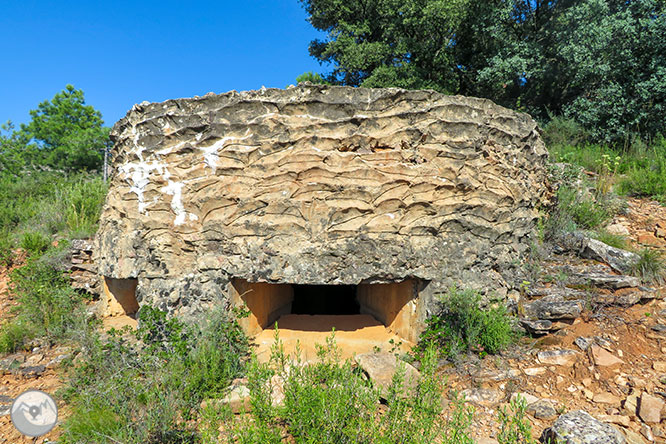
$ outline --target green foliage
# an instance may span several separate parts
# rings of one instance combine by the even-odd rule
[[[20,242],[20,247],[27,251],[29,255],[40,254],[44,252],[49,248],[50,242],[48,238],[43,234],[39,232],[33,232],[27,231],[24,232]]]
[[[666,202],[666,139],[660,135],[654,141],[651,147],[644,146],[639,144],[634,150],[634,155],[626,163],[623,169],[626,175],[619,185],[619,190],[626,194],[637,196],[647,196],[652,197],[662,202]]]
[[[532,438],[531,425],[526,415],[526,400],[520,396],[510,401],[509,408],[505,407],[499,408],[498,413],[500,424],[500,431],[498,435],[498,440],[499,444],[537,444],[536,440]]]
[[[459,290],[453,286],[447,294],[440,297],[440,307],[436,314],[427,320],[427,328],[422,334],[420,340],[421,348],[432,342],[438,345],[443,353],[450,358],[454,358],[461,352],[472,351],[495,354],[502,350],[512,343],[515,338],[512,325],[512,320],[507,311],[505,306],[500,305],[481,308],[481,296],[478,292],[471,290]]]
[[[313,73],[312,71],[308,71],[303,73],[296,77],[297,84],[308,82],[315,84],[327,84],[326,80],[318,73]]]
[[[663,254],[659,250],[647,248],[645,248],[638,252],[639,260],[632,267],[631,273],[636,276],[639,276],[645,282],[660,284],[666,283],[666,264],[663,258]]]
[[[107,188],[106,184],[100,178],[83,174],[78,174],[69,176],[52,172],[33,172],[20,177],[10,177],[6,175],[0,175],[0,238],[7,248],[27,241],[26,248],[32,249],[33,243],[38,241],[37,237],[50,239],[53,234],[63,237],[87,237],[94,234]]]
[[[329,82],[354,86],[422,88],[489,98],[502,105],[526,111],[545,122],[553,116],[563,118],[556,125],[570,133],[585,134],[585,140],[625,145],[636,135],[646,140],[666,131],[666,41],[660,37],[666,33],[666,4],[660,0],[644,0],[620,2],[610,0],[556,1],[524,1],[490,2],[423,0],[365,2],[360,0],[300,0],[316,29],[327,33],[327,38],[310,42],[310,54],[321,62],[333,64],[333,71],[325,77]],[[575,127],[574,121],[583,129],[579,132]]]
[[[558,211],[567,216],[573,221],[576,227],[584,229],[594,229],[602,226],[612,218],[612,215],[604,205],[600,203],[601,199],[595,199],[593,195],[588,195],[573,188],[568,186],[561,186],[557,193],[558,207]]]
[[[229,442],[280,442],[282,426],[295,443],[415,443],[423,444],[432,442],[470,444],[469,430],[473,410],[460,398],[454,398],[448,418],[442,413],[442,383],[436,372],[437,354],[433,346],[425,348],[421,371],[421,378],[412,394],[406,386],[404,367],[397,371],[389,388],[382,392],[372,384],[350,360],[342,360],[333,337],[329,337],[326,344],[319,347],[317,361],[306,363],[285,356],[277,336],[270,362],[261,364],[254,360],[248,371],[252,410],[237,426],[230,430]],[[280,382],[284,391],[284,406],[277,406],[272,403],[270,394],[275,382]],[[381,396],[385,401],[385,409],[378,403]],[[266,441],[254,441],[260,437]]]
[[[86,105],[83,91],[78,89],[71,85],[67,85],[65,89],[57,93],[51,100],[40,103],[36,109],[30,111],[31,121],[26,125],[21,125],[21,130],[29,140],[35,141],[38,148],[39,158],[32,161],[35,163],[69,171],[78,170],[95,170],[101,167],[103,150],[109,146],[109,129],[103,126],[103,121],[100,112],[90,105]]]
[[[85,314],[85,307],[82,303],[82,297],[72,289],[66,276],[49,262],[50,255],[58,252],[53,252],[42,257],[34,256],[23,266],[14,270],[11,274],[11,281],[12,291],[19,303],[17,307],[16,316],[0,327],[0,352],[9,352],[17,350],[27,341],[36,337],[42,337],[50,341],[63,340],[75,338],[88,327]]]
[[[83,341],[84,359],[71,370],[68,385],[62,394],[74,407],[72,415],[65,421],[63,443],[159,442],[198,442],[197,433],[184,420],[192,417],[204,397],[219,395],[243,369],[243,362],[248,352],[248,342],[237,322],[220,309],[213,311],[205,321],[197,325],[187,325],[156,309],[143,307],[139,314],[139,328],[133,336],[128,332],[111,331],[106,340],[91,331]]]
[[[627,238],[622,235],[610,233],[604,229],[600,229],[592,232],[592,237],[610,246],[617,248],[626,250],[630,248],[630,245]]]

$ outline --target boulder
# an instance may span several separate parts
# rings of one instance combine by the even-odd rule
[[[551,401],[543,399],[537,401],[527,405],[526,412],[531,414],[537,419],[545,419],[543,420],[551,419],[557,416],[557,412]]]
[[[420,379],[420,374],[418,370],[408,363],[398,360],[394,354],[386,352],[374,352],[357,355],[354,359],[358,365],[381,391],[382,395],[386,395],[395,375],[399,368],[402,368],[404,372],[403,387],[407,390],[403,391],[405,395],[413,394],[416,387]]]
[[[584,305],[583,301],[577,300],[570,301],[554,300],[554,298],[544,297],[544,298],[525,304],[524,305],[525,315],[532,319],[545,320],[556,320],[565,319],[569,320],[578,318],[582,311]]]
[[[603,348],[595,344],[589,345],[588,352],[593,363],[598,366],[608,367],[622,364],[625,362],[618,357],[612,354]]]
[[[614,427],[599,421],[594,418],[586,412],[581,410],[569,412],[560,416],[551,427],[544,430],[541,438],[543,442],[550,442],[552,444],[625,444],[626,440],[622,434]]]
[[[644,392],[642,393],[638,407],[638,415],[645,423],[652,424],[658,424],[661,420],[661,413],[664,408],[665,404],[661,399]]]
[[[540,363],[545,364],[556,365],[568,367],[572,367],[577,359],[578,355],[579,354],[572,350],[563,349],[565,350],[551,350],[538,352],[537,356]]]
[[[594,239],[588,238],[584,242],[580,251],[580,256],[584,258],[596,260],[607,264],[616,271],[620,273],[626,273],[630,271],[633,265],[637,263],[640,258],[636,253],[631,252],[610,246],[600,241]]]

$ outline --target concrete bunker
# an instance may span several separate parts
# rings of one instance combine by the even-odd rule
[[[354,88],[323,85],[301,85],[292,88],[237,92],[135,105],[112,129],[112,175],[95,242],[94,259],[103,278],[110,310],[130,314],[141,305],[152,305],[186,319],[198,318],[213,306],[247,305],[252,315],[243,321],[248,332],[262,336],[276,320],[282,328],[294,317],[317,318],[306,327],[314,330],[332,327],[354,329],[353,320],[365,319],[367,329],[388,330],[407,340],[416,341],[433,307],[436,294],[454,285],[502,294],[512,288],[516,263],[528,249],[547,189],[545,165],[547,154],[536,123],[528,116],[496,105],[484,99],[442,95],[432,91]],[[328,296],[318,300],[312,292]]]

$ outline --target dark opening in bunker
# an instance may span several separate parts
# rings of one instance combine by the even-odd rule
[[[414,342],[418,339],[419,330],[415,328],[417,316],[416,299],[418,295],[417,282],[410,279],[393,283],[346,285],[312,285],[281,283],[250,282],[244,279],[233,279],[230,288],[234,304],[243,305],[249,310],[250,315],[240,321],[246,332],[251,335],[259,334],[265,329],[272,330],[277,321],[280,328],[290,325],[294,329],[330,331],[332,326],[339,330],[357,330],[353,323],[357,320],[359,325],[380,324],[402,337]]]
[[[316,315],[346,315],[361,314],[360,305],[357,298],[357,285],[293,285],[293,298],[291,310],[291,314]]]

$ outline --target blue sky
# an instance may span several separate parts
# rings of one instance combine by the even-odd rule
[[[3,0],[0,9],[0,39],[3,43],[0,55],[0,123],[10,120],[19,123],[29,121],[29,111],[70,83],[85,91],[87,102],[101,111],[108,126],[124,116],[134,103],[222,92],[270,87],[282,87],[295,82],[296,76],[306,71],[327,71],[307,53],[310,40],[323,36],[306,22],[306,13],[297,0],[255,0],[190,2],[160,1],[57,1]]]

